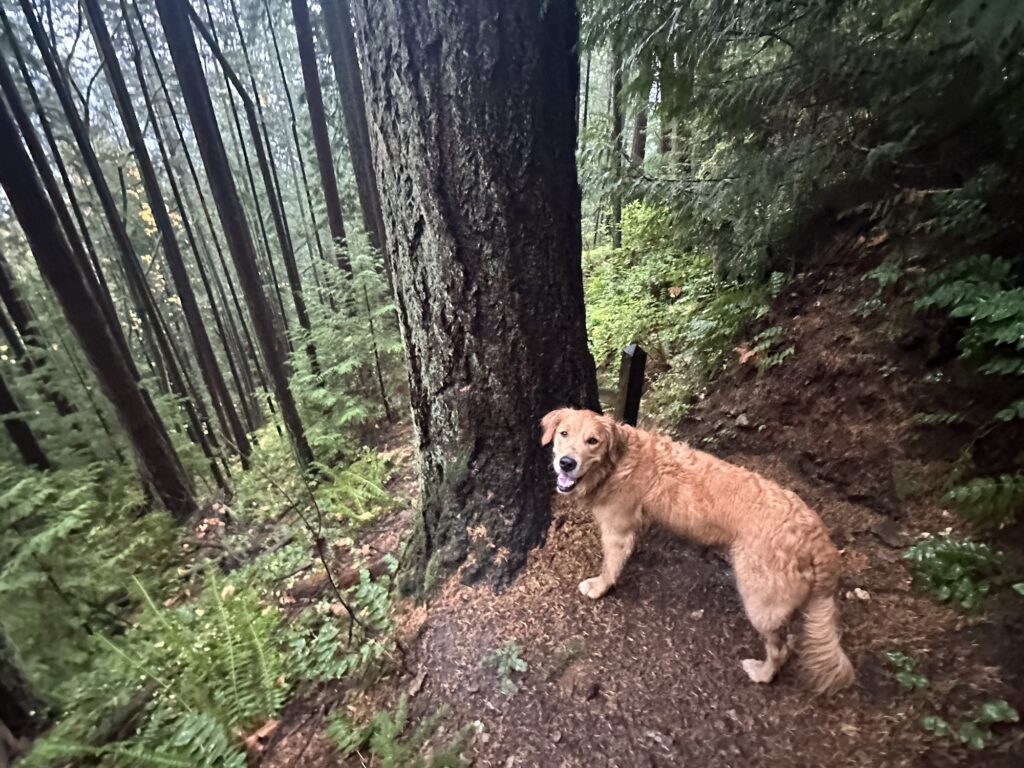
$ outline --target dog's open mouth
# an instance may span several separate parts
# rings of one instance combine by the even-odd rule
[[[577,481],[563,472],[559,472],[557,478],[557,491],[560,493],[569,493],[575,485]]]

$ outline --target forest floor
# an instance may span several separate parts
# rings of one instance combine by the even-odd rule
[[[446,708],[445,733],[475,722],[478,732],[469,751],[475,766],[783,766],[1024,765],[1024,731],[1019,727],[996,731],[995,744],[978,753],[922,729],[921,717],[936,714],[955,724],[985,701],[1002,698],[1024,710],[1024,600],[1004,589],[971,614],[941,604],[914,586],[901,552],[923,532],[963,531],[958,519],[936,501],[964,436],[916,425],[913,415],[935,409],[935,391],[923,379],[937,365],[934,341],[905,331],[901,319],[909,309],[896,300],[863,317],[873,298],[875,284],[858,278],[879,259],[861,239],[858,261],[839,248],[789,284],[767,322],[782,326],[795,351],[783,364],[759,374],[738,363],[676,429],[677,437],[764,475],[795,491],[822,515],[844,557],[840,598],[846,648],[858,670],[857,685],[828,700],[809,696],[791,665],[768,687],[749,683],[738,662],[764,650],[741,608],[727,563],[719,556],[653,531],[645,538],[616,589],[597,603],[580,596],[575,585],[599,570],[600,549],[594,524],[571,497],[558,500],[549,536],[515,584],[500,595],[452,581],[428,607],[403,607],[401,636],[408,651],[405,668],[365,691],[325,689],[288,706],[263,761],[264,766],[367,765],[359,755],[343,760],[322,734],[326,713],[338,705],[363,716],[409,693],[413,718]],[[900,686],[884,653],[895,650],[913,657],[929,685],[911,692]],[[512,693],[485,659],[515,642],[529,668],[509,676],[518,688]],[[409,511],[381,523],[363,545],[372,549],[396,548]],[[409,470],[399,482],[413,496]]]

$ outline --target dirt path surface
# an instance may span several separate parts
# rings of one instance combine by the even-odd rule
[[[958,447],[959,436],[924,432],[911,421],[933,395],[923,381],[936,354],[928,342],[900,337],[897,306],[851,322],[871,293],[870,287],[824,265],[790,285],[769,322],[783,327],[795,353],[783,365],[758,376],[738,366],[678,429],[679,437],[792,488],[820,513],[844,554],[840,598],[845,646],[858,671],[858,685],[830,699],[814,699],[802,688],[793,664],[770,686],[754,686],[740,669],[740,659],[764,652],[743,614],[728,566],[719,556],[653,531],[646,536],[616,589],[596,603],[579,595],[576,583],[599,570],[600,547],[590,516],[569,498],[558,501],[547,545],[534,553],[524,574],[502,595],[451,583],[427,609],[408,610],[405,621],[409,671],[370,694],[374,706],[412,688],[414,715],[447,707],[450,730],[477,720],[481,729],[470,752],[476,766],[850,766],[1024,766],[1024,736],[1020,728],[999,731],[996,745],[980,753],[924,732],[919,719],[935,713],[953,721],[986,701],[1002,697],[1024,710],[1024,656],[1016,645],[1024,635],[1024,602],[1009,592],[993,597],[980,613],[965,615],[913,588],[901,551],[922,531],[960,530],[956,518],[934,502]],[[511,675],[519,690],[508,696],[486,658],[512,641],[521,646],[527,672]],[[897,684],[883,653],[897,650],[914,657],[929,687],[909,693]],[[312,750],[301,765],[345,765],[329,751]],[[834,285],[863,285],[849,294],[834,293]]]

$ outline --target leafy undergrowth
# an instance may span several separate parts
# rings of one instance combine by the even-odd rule
[[[65,681],[43,689],[62,705],[57,723],[19,764],[33,766],[100,764],[114,766],[243,766],[260,755],[286,703],[328,684],[371,679],[397,662],[391,587],[398,561],[390,554],[398,537],[382,543],[379,529],[404,519],[396,510],[406,504],[404,484],[387,454],[365,449],[344,465],[320,468],[315,481],[303,481],[293,469],[284,441],[270,427],[261,434],[252,469],[240,477],[235,499],[216,502],[182,537],[161,515],[144,515],[121,531],[102,515],[120,515],[137,500],[89,468],[70,478],[61,472],[46,476],[56,483],[68,481],[74,490],[34,483],[34,496],[27,499],[16,477],[0,503],[10,520],[34,523],[42,532],[5,564],[4,590],[43,588],[53,572],[78,595],[90,595],[76,581],[124,585],[112,595],[95,592],[96,611],[115,600],[123,602],[119,621],[101,627],[95,617],[49,617],[50,654],[34,653],[33,675],[38,681]],[[21,640],[47,636],[42,617],[4,615]],[[99,534],[87,555],[68,548],[62,532],[92,524]],[[18,511],[45,509],[65,527]],[[298,598],[292,593],[300,584],[314,584]],[[102,494],[121,499],[123,507],[110,503]]]

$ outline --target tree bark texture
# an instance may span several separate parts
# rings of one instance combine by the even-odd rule
[[[612,55],[611,109],[612,117],[612,143],[613,147],[612,158],[615,186],[612,196],[612,220],[611,224],[613,247],[617,249],[622,247],[621,221],[622,217],[622,192],[621,187],[623,164],[624,138],[623,91],[622,71],[623,63],[621,53],[615,48]]]
[[[284,354],[278,345],[270,305],[264,293],[256,265],[256,252],[220,134],[201,63],[190,26],[187,8],[177,0],[157,0],[157,7],[213,195],[268,373],[298,461],[304,469],[313,459],[288,381]]]
[[[101,387],[113,406],[136,454],[141,475],[176,519],[183,520],[196,510],[190,482],[172,445],[168,434],[136,378],[134,368],[124,356],[108,325],[107,319],[94,295],[81,266],[76,262],[64,237],[57,217],[24,150],[13,120],[5,105],[0,100],[0,145],[5,149],[0,155],[0,180],[29,243],[41,273],[50,285],[94,370]]]
[[[42,699],[24,673],[19,663],[13,645],[4,630],[0,626],[0,724],[6,726],[14,737],[21,739],[33,738],[40,733],[53,718],[53,712],[48,703]]]
[[[538,420],[551,408],[568,405],[597,407],[595,369],[587,345],[581,271],[580,192],[576,177],[574,104],[579,78],[577,55],[578,16],[571,0],[483,0],[470,4],[449,0],[356,0],[353,10],[367,90],[371,135],[409,374],[412,412],[418,433],[421,477],[421,527],[416,554],[426,585],[465,562],[464,581],[485,577],[498,587],[508,582],[525,563],[528,550],[545,540],[553,485],[549,454],[539,444]]]

